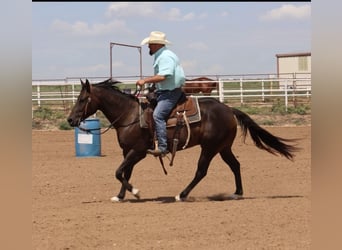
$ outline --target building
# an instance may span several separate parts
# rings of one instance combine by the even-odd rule
[[[280,80],[280,87],[284,87],[285,84],[287,84],[288,88],[292,88],[297,87],[295,85],[306,85],[311,84],[311,52],[306,52],[304,53],[296,53],[280,54],[276,54],[277,62],[277,74],[278,78],[283,79],[299,79],[296,81],[291,81],[291,82],[284,80]]]

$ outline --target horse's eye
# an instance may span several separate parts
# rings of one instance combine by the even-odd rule
[[[83,103],[88,100],[86,99],[88,98],[79,98],[79,103]]]

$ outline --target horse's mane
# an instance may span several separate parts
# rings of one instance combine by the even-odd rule
[[[138,101],[138,99],[135,95],[129,94],[126,93],[121,90],[116,84],[123,83],[119,81],[114,79],[109,78],[109,79],[103,81],[98,83],[92,84],[94,86],[104,88],[108,90],[109,90],[113,91],[118,92],[135,100]]]

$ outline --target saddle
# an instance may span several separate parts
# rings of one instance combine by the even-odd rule
[[[185,122],[192,123],[198,122],[201,120],[201,116],[199,107],[198,98],[196,97],[183,95],[180,99],[177,104],[171,112],[167,121],[166,124],[167,127],[174,127],[181,122],[181,123]],[[153,123],[153,118],[152,113],[154,108],[150,101],[146,98],[139,98],[140,105],[139,106],[140,120],[140,124],[141,128],[150,128]],[[186,118],[186,121],[181,120]]]

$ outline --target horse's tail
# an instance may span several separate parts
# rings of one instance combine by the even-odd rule
[[[286,157],[288,160],[293,160],[294,155],[292,154],[300,149],[295,146],[287,144],[285,142],[292,142],[297,140],[295,139],[286,139],[279,137],[273,135],[258,125],[253,119],[243,112],[235,108],[232,108],[233,113],[237,119],[240,126],[242,130],[243,138],[245,140],[247,134],[247,130],[248,130],[253,140],[255,145],[259,148],[267,151],[270,153],[274,154],[278,153]]]

